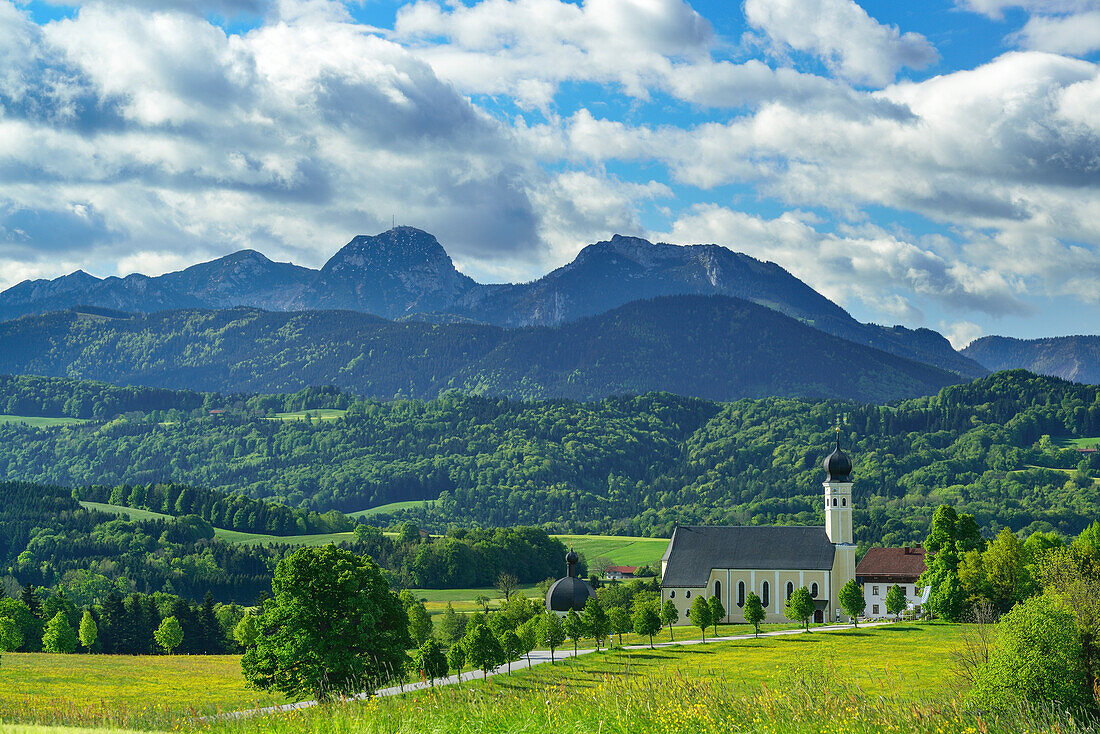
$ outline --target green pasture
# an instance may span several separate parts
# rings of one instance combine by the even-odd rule
[[[71,425],[75,425],[87,423],[89,419],[83,419],[67,417],[54,417],[24,416],[0,414],[0,424],[9,423],[22,423],[35,428]]]
[[[131,520],[171,520],[174,516],[147,510],[127,507],[104,503],[85,501],[80,501],[80,505],[88,509],[97,510],[106,513],[128,516]]]
[[[315,420],[333,420],[343,417],[347,411],[343,409],[314,409],[300,411],[276,413],[270,420],[293,421],[297,421],[304,420],[307,414]]]
[[[625,536],[577,535],[556,535],[566,546],[571,546],[577,551],[583,553],[589,563],[602,556],[608,558],[615,565],[637,566],[658,564],[668,545],[668,539]]]
[[[279,544],[305,546],[317,546],[353,540],[354,536],[352,532],[282,536],[253,533],[217,528],[214,535],[230,543],[238,543],[251,545],[258,544]]]
[[[1060,448],[1074,448],[1078,449],[1089,448],[1100,448],[1100,437],[1083,437],[1079,438],[1056,438],[1052,439],[1053,443]]]
[[[411,501],[394,502],[346,514],[350,517],[358,518],[371,516],[384,513],[393,513],[401,510],[418,508],[423,506],[431,500],[409,500]]]
[[[4,653],[0,670],[0,723],[27,722],[73,726],[169,728],[192,716],[284,702],[283,698],[248,689],[241,674],[239,656],[158,656],[58,655],[42,653]]]

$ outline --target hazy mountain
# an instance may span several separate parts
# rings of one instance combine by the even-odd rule
[[[53,281],[26,281],[0,294],[0,319],[59,310],[82,304],[142,312],[176,308],[250,306],[279,311],[333,309],[361,311],[393,319],[417,319],[437,323],[472,322],[511,327],[558,325],[601,313],[638,299],[681,294],[722,295],[742,298],[773,309],[830,334],[972,377],[986,374],[980,365],[954,351],[938,332],[863,324],[776,264],[758,260],[717,245],[679,246],[620,236],[585,247],[574,261],[528,284],[480,285],[458,271],[442,246],[431,234],[409,227],[399,227],[375,236],[357,236],[340,250],[318,271],[273,261],[250,249],[153,279],[138,275],[100,280],[80,271]]]
[[[991,370],[1022,368],[1038,374],[1054,376],[1082,383],[1100,384],[1100,335],[1055,337],[1027,340],[998,336],[989,336],[978,339],[962,350],[963,354]]]
[[[101,380],[114,383],[233,392],[286,392],[312,385],[332,384],[372,397],[433,397],[449,389],[517,398],[552,397],[584,399],[657,390],[721,400],[770,395],[848,398],[872,403],[931,393],[959,380],[958,375],[833,337],[765,307],[729,297],[678,296],[631,303],[606,313],[556,327],[503,328],[489,325],[395,322],[356,312],[277,313],[243,308],[214,311],[168,311],[122,318],[64,312],[0,322],[0,371]]]

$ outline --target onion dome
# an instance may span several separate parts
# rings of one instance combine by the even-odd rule
[[[851,482],[850,476],[852,469],[852,464],[850,460],[840,448],[838,438],[836,446],[834,450],[823,462],[823,467],[827,474],[826,482]]]
[[[567,575],[554,583],[547,591],[545,603],[548,610],[556,612],[582,611],[589,598],[595,598],[595,591],[588,583],[577,577],[578,554],[571,548],[566,556],[567,570]]]

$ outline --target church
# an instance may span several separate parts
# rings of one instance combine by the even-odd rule
[[[690,624],[687,615],[695,596],[718,596],[727,612],[724,623],[743,623],[743,604],[752,590],[760,597],[766,612],[765,622],[788,622],[784,612],[784,604],[797,588],[806,586],[816,603],[813,622],[850,621],[838,602],[840,589],[855,576],[856,547],[853,541],[851,462],[840,448],[838,435],[836,449],[822,462],[826,475],[824,483],[825,526],[676,526],[662,560],[661,604],[670,599],[680,611],[680,624]]]

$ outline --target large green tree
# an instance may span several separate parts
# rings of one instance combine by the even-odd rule
[[[260,634],[241,660],[245,677],[260,689],[274,689],[291,696],[311,695],[319,700],[371,689],[402,677],[407,658],[406,650],[411,643],[406,612],[373,560],[332,545],[318,547],[303,547],[282,559],[276,567],[272,583],[273,597],[265,603],[259,620]]]
[[[588,635],[594,639],[598,651],[601,643],[607,636],[610,630],[608,616],[599,601],[596,597],[591,597],[587,600],[583,613],[583,621]]]
[[[905,610],[907,603],[906,595],[901,586],[894,584],[888,590],[885,599],[885,604],[887,612],[895,615],[896,620],[901,612]]]
[[[413,663],[414,667],[424,679],[428,680],[430,685],[434,685],[434,680],[448,676],[449,668],[447,658],[439,644],[433,637],[428,637],[420,646],[414,656]]]
[[[650,640],[651,648],[653,648],[653,636],[659,632],[662,626],[662,620],[655,607],[655,603],[642,602],[635,604],[632,620],[633,631],[640,636],[648,636]]]
[[[851,617],[854,626],[858,626],[858,619],[864,612],[866,608],[866,601],[862,587],[855,579],[850,579],[841,589],[838,595],[840,604],[847,614]]]
[[[717,626],[723,619],[726,615],[726,611],[724,606],[718,596],[711,596],[708,601],[710,612],[711,623],[714,629],[715,636],[717,636]]]
[[[554,663],[554,655],[555,651],[566,639],[566,633],[560,617],[552,611],[546,610],[539,619],[538,634],[539,642],[547,646],[551,653],[551,663]]]
[[[587,631],[584,619],[574,610],[570,609],[566,615],[563,624],[563,628],[567,637],[573,641],[574,647],[574,654],[576,655],[579,641],[587,635]]]
[[[79,626],[78,635],[80,643],[89,653],[92,647],[96,642],[98,634],[98,630],[94,618],[89,610],[85,610],[82,615]]]
[[[154,637],[158,645],[169,655],[181,644],[184,639],[184,631],[177,617],[173,615],[163,619],[160,624],[154,632]]]
[[[689,610],[688,615],[693,625],[700,628],[703,642],[706,643],[705,633],[706,627],[710,625],[711,621],[711,616],[710,607],[705,597],[699,594],[694,600]]]
[[[754,592],[750,590],[746,598],[743,610],[743,615],[746,622],[754,627],[755,636],[759,636],[761,622],[766,618],[766,612],[763,607],[760,597]]]
[[[63,611],[58,611],[48,622],[42,641],[44,651],[50,653],[70,653],[75,652],[78,643],[77,636]]]
[[[674,640],[673,627],[680,617],[678,609],[673,601],[670,599],[664,602],[663,606],[660,607],[660,620],[663,624],[668,626],[670,636],[670,640]]]
[[[808,589],[804,585],[794,591],[789,599],[785,602],[785,614],[788,619],[802,623],[808,632],[809,620],[815,610],[816,606],[815,602]]]

